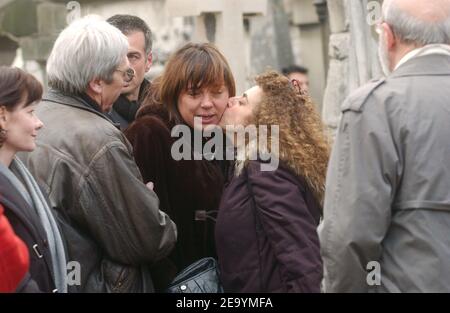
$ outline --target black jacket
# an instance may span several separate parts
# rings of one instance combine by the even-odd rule
[[[151,83],[145,79],[144,80],[140,87],[138,99],[137,101],[131,101],[124,95],[120,95],[119,97],[113,105],[113,109],[109,114],[109,116],[113,122],[120,125],[120,129],[124,130],[135,120],[135,116],[151,85]]]
[[[24,241],[28,248],[30,257],[30,266],[29,273],[19,287],[17,292],[53,292],[55,289],[52,272],[52,264],[50,252],[45,231],[35,210],[31,208],[23,197],[16,188],[12,186],[8,179],[4,175],[0,173],[0,203],[5,207],[5,215],[10,222],[16,234]]]

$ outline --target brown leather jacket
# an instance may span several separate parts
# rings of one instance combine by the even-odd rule
[[[141,175],[133,159],[131,146],[123,134],[101,113],[95,110],[79,97],[65,95],[51,89],[38,107],[37,114],[45,126],[39,133],[36,150],[24,157],[25,162],[32,173],[48,194],[52,206],[57,210],[61,228],[67,241],[68,253],[68,261],[78,261],[81,266],[81,285],[68,290],[86,292],[153,292],[153,284],[148,269],[150,265],[168,255],[174,246],[177,234],[176,226],[166,214],[159,210],[159,201],[155,193],[151,191],[143,184]]]

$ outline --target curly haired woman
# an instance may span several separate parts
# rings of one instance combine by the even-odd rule
[[[222,282],[226,292],[320,292],[320,284],[323,274],[318,235],[316,229],[320,221],[326,171],[329,155],[329,143],[324,133],[320,118],[309,98],[296,88],[287,78],[276,72],[270,71],[256,78],[257,85],[247,91],[241,96],[230,98],[227,108],[221,120],[221,126],[227,130],[227,136],[234,137],[238,158],[230,171],[221,202],[215,232]],[[240,141],[236,139],[237,133],[229,130],[239,125],[256,127],[257,137]],[[267,149],[257,143],[260,136],[267,136],[266,141],[273,147],[272,143],[278,142],[275,148]],[[268,170],[262,156],[269,153],[276,166]],[[271,130],[266,134],[262,131],[266,125]],[[272,130],[278,125],[279,131]]]

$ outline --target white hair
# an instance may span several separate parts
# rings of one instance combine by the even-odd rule
[[[401,42],[423,46],[430,44],[450,44],[450,10],[446,15],[445,19],[434,21],[429,21],[423,20],[406,12],[398,7],[394,1],[390,0],[385,0],[386,4],[383,14],[384,21],[388,23],[392,28],[394,33]]]
[[[128,42],[126,37],[116,28],[100,18],[99,16],[89,15],[85,17],[75,21],[62,31],[55,42],[47,63],[48,82],[51,87],[66,93],[73,94],[85,92],[90,81],[97,78],[110,83],[114,72],[123,61],[128,49]]]

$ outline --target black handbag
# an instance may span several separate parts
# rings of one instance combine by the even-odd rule
[[[169,293],[224,293],[223,288],[220,282],[220,278],[217,261],[213,258],[209,257],[207,258],[203,258],[195,262],[186,268],[177,275],[169,286],[166,292]]]

